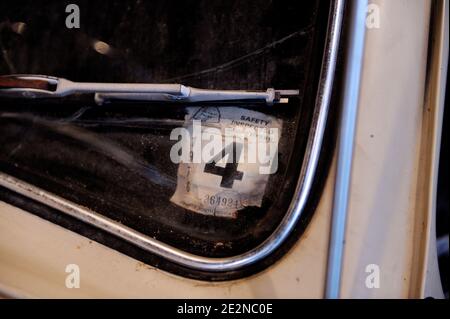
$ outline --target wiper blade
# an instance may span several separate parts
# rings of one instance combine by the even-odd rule
[[[158,101],[163,102],[174,102],[178,101],[185,102],[240,101],[262,101],[269,105],[280,103],[288,103],[288,96],[295,96],[299,94],[299,90],[277,90],[270,88],[264,91],[222,90],[202,89],[176,84],[132,83],[104,83],[74,82],[66,79],[54,77],[38,75],[10,75],[6,76],[0,76],[0,96],[16,98],[59,98],[77,94],[94,93],[96,102],[101,105],[106,101],[119,99],[124,100]]]

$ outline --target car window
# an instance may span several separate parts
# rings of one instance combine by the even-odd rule
[[[80,82],[177,83],[198,88],[228,90],[265,90],[270,88],[299,90],[299,95],[290,97],[288,103],[272,105],[250,102],[230,102],[182,103],[138,101],[118,101],[99,106],[91,95],[39,100],[1,98],[0,106],[0,171],[94,211],[150,237],[192,254],[209,257],[225,257],[241,254],[261,244],[279,225],[291,202],[299,176],[313,114],[322,60],[329,5],[321,1],[230,1],[108,1],[77,1],[80,11],[80,28],[66,28],[66,4],[59,2],[38,3],[28,2],[0,3],[0,74],[45,74]],[[257,137],[265,139],[274,132],[278,135],[267,138],[276,142],[276,163],[269,162],[268,172],[262,173],[259,166],[220,162],[230,152],[250,153],[249,148],[238,143],[224,144],[222,152],[211,152],[210,161],[190,164],[170,157],[181,140],[180,128],[193,135],[195,123],[203,126],[199,132],[211,129],[224,134],[226,128],[253,128]],[[270,143],[262,142],[270,155]],[[259,133],[264,127],[273,130]]]

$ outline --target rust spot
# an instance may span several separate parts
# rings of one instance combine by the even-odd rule
[[[21,79],[16,77],[6,76],[4,77],[0,77],[0,89],[17,88],[29,88],[33,89],[50,90],[52,89],[49,84],[48,82],[41,80]]]

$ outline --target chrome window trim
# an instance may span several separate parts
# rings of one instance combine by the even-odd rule
[[[342,93],[342,113],[339,125],[337,159],[331,226],[325,295],[326,298],[333,299],[339,298],[340,294],[342,268],[343,264],[344,243],[350,186],[353,154],[358,108],[360,85],[362,70],[362,65],[365,43],[365,28],[366,11],[368,0],[351,1],[349,19],[348,46],[346,47],[344,77],[343,81],[344,85]]]
[[[332,92],[336,66],[345,4],[345,0],[334,0],[330,9],[327,34],[320,78],[313,117],[303,162],[294,197],[286,214],[274,232],[261,244],[248,252],[235,256],[220,258],[203,257],[185,252],[134,230],[98,213],[8,175],[0,172],[0,186],[4,187],[94,226],[136,245],[149,252],[157,255],[182,266],[200,271],[219,272],[234,271],[253,264],[263,259],[278,249],[291,233],[304,211],[312,186],[317,167],[325,130]]]

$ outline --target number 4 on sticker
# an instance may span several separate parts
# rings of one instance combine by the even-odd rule
[[[220,152],[216,155],[205,165],[204,172],[207,173],[217,175],[222,177],[220,186],[224,188],[232,188],[235,180],[241,181],[243,177],[243,172],[237,170],[238,166],[238,161],[241,155],[242,149],[242,144],[234,142],[227,146]],[[222,159],[226,157],[228,154],[227,162],[224,168],[216,164]]]

